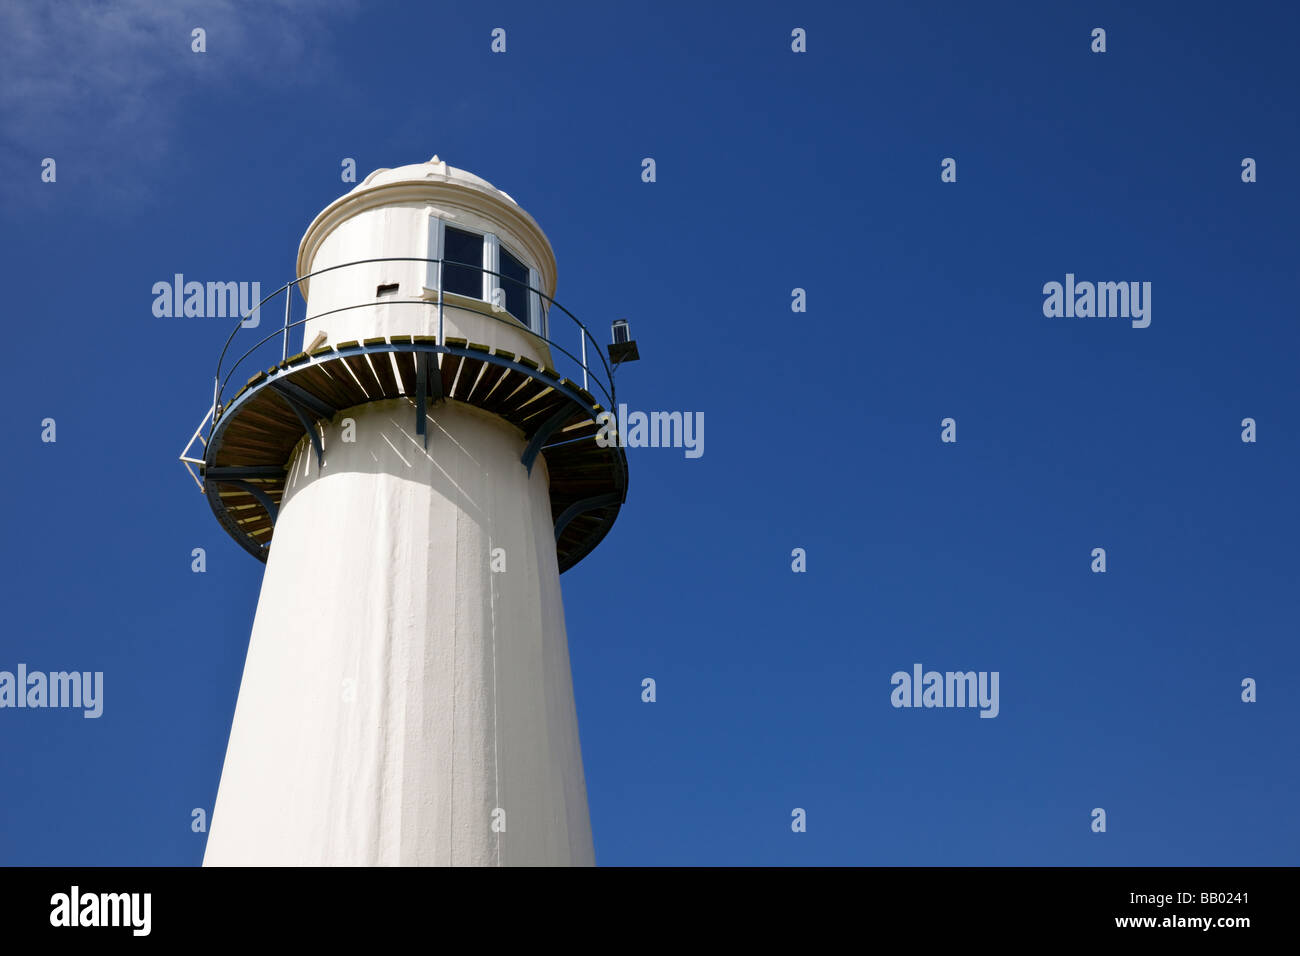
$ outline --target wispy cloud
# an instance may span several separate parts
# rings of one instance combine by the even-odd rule
[[[352,0],[212,0],[200,4],[162,0],[8,0],[0,3],[0,148],[10,183],[19,167],[38,177],[40,157],[63,151],[107,174],[139,156],[141,149],[164,155],[171,149],[173,124],[186,101],[197,92],[244,84],[283,87],[328,70],[328,22],[357,10]],[[208,53],[199,56],[191,51],[191,31],[198,26],[207,32]],[[121,156],[123,144],[137,144],[132,156]],[[101,181],[122,181],[105,174]]]

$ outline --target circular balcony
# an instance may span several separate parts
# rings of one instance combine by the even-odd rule
[[[559,571],[568,570],[595,547],[611,528],[627,495],[628,473],[625,452],[616,442],[597,442],[600,413],[617,410],[613,371],[583,323],[539,290],[527,287],[541,307],[540,333],[488,302],[442,294],[402,299],[390,295],[294,320],[292,291],[314,275],[377,262],[418,262],[440,264],[438,260],[401,257],[347,263],[292,280],[267,297],[232,331],[218,361],[211,408],[181,456],[219,521],[241,546],[264,562],[269,553],[290,459],[305,438],[320,465],[325,460],[318,423],[329,423],[346,410],[373,402],[404,398],[409,403],[416,433],[429,446],[428,411],[441,402],[459,401],[493,413],[520,430],[525,445],[519,466],[531,472],[538,455],[545,455]],[[333,314],[376,307],[421,309],[433,335],[401,334],[323,345],[288,355],[290,330]],[[444,334],[449,309],[509,325],[511,342],[527,341],[525,347],[503,349]],[[242,329],[241,345],[257,334],[243,323],[283,295],[283,325],[252,343],[237,359],[226,361]],[[563,327],[571,323],[578,339],[576,355],[550,337],[552,322]],[[231,394],[238,375],[256,372]],[[190,454],[196,440],[203,443],[202,458]],[[503,284],[514,280],[483,270]],[[587,361],[592,348],[600,363]],[[612,435],[615,421],[604,428]]]

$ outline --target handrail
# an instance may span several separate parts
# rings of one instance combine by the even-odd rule
[[[372,308],[377,305],[397,305],[408,304],[430,306],[436,304],[424,299],[389,299],[385,300],[365,302],[326,311],[296,321],[262,338],[232,363],[225,377],[220,383],[220,394],[224,393],[231,377],[242,361],[268,342],[283,335],[286,330],[334,314],[357,309]],[[557,343],[547,339],[514,323],[511,327],[542,340],[580,366],[583,364],[579,358]],[[600,380],[596,379],[595,384],[613,404],[613,395]],[[504,322],[509,321],[493,314],[474,310],[465,310],[481,316]]]
[[[212,421],[215,425],[226,388],[235,372],[250,355],[277,337],[283,337],[282,360],[288,355],[289,330],[326,316],[355,309],[408,304],[438,307],[438,342],[443,346],[444,263],[495,277],[498,283],[509,282],[529,295],[536,295],[540,312],[539,323],[547,334],[533,330],[511,314],[481,299],[492,311],[468,310],[475,314],[502,322],[560,352],[581,369],[584,389],[591,379],[608,401],[610,410],[617,407],[614,374],[599,345],[584,324],[565,307],[541,290],[495,270],[439,258],[403,257],[379,257],[332,265],[290,280],[263,299],[240,319],[224,344],[218,359],[214,381]],[[417,262],[438,265],[437,299],[377,299],[332,309],[291,322],[292,291],[305,281],[326,273],[349,267],[387,262]],[[223,380],[222,373],[230,346],[247,319],[282,293],[286,296],[284,325],[260,339],[228,366]],[[549,336],[552,307],[567,317],[580,329],[581,359]],[[592,369],[587,362],[588,340],[595,348],[601,366]],[[603,368],[604,376],[597,374]]]

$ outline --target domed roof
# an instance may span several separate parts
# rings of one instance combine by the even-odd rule
[[[503,197],[514,205],[519,205],[511,196],[482,178],[465,170],[450,166],[436,155],[425,163],[405,165],[395,168],[381,168],[372,172],[352,189],[351,194],[370,188],[397,183],[410,182],[437,181],[454,183]]]
[[[335,199],[313,219],[299,243],[297,260],[297,276],[306,277],[312,270],[315,256],[325,238],[341,223],[360,213],[394,203],[407,204],[423,199],[437,202],[439,193],[448,204],[473,210],[479,218],[497,224],[513,237],[518,252],[527,253],[531,265],[539,269],[547,296],[555,294],[556,270],[554,253],[540,225],[513,197],[475,174],[449,165],[435,154],[428,162],[374,170],[348,192]],[[473,195],[455,196],[454,190],[465,190],[489,200],[476,202]],[[306,298],[309,282],[304,278],[298,285],[299,293]],[[453,193],[448,195],[447,186],[452,186]]]

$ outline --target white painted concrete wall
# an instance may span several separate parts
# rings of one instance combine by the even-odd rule
[[[267,565],[204,861],[206,865],[594,864],[544,456],[528,476],[519,460],[525,444],[519,430],[490,414],[452,401],[432,408],[427,452],[415,434],[412,403],[400,398],[342,412],[326,430],[323,469],[305,439],[295,454]],[[478,178],[434,162],[377,173],[316,217],[299,250],[299,274],[342,262],[391,256],[433,257],[426,243],[431,212],[478,231],[494,231],[543,274],[543,288],[554,289],[554,260],[541,229],[507,197]],[[354,267],[315,277],[308,285],[308,315],[373,300],[378,283],[399,282],[401,298],[414,298],[426,287],[425,265],[414,263]],[[436,334],[436,307],[379,304],[306,323],[304,342],[324,329],[331,344],[393,334]],[[448,308],[446,333],[550,362],[545,347],[524,329]],[[355,419],[356,443],[340,442],[340,420]],[[491,551],[505,548],[506,573],[490,571]],[[505,832],[493,832],[493,810],[505,810]]]
[[[416,434],[411,403],[399,399],[347,410],[326,429],[324,469],[305,440],[296,453],[265,575],[204,861],[205,865],[558,865],[594,863],[544,459],[527,475],[519,460],[525,443],[517,429],[482,411],[453,401],[432,409],[427,453]],[[340,442],[342,417],[356,419],[356,443]],[[506,572],[490,571],[491,548],[505,548]],[[505,810],[505,833],[492,832],[493,809]]]
[[[313,276],[307,284],[306,316],[320,316],[299,326],[302,345],[308,344],[322,331],[330,344],[390,335],[436,335],[438,327],[436,302],[437,268],[420,261],[391,261],[347,266]],[[336,265],[372,259],[440,259],[439,249],[430,247],[430,219],[441,219],[454,226],[477,233],[495,234],[530,265],[523,242],[504,223],[443,200],[438,202],[404,202],[364,208],[335,225],[321,241],[310,262],[309,272],[316,273]],[[478,313],[492,310],[486,300],[470,306],[479,312],[444,305],[444,334],[525,355],[545,366],[554,366],[547,345],[504,311],[494,318]],[[381,304],[352,309],[362,303],[376,302],[377,287],[394,283],[400,287],[392,298],[407,300],[428,297],[430,304]],[[564,322],[574,344],[564,346],[577,354],[580,343],[576,327]]]

